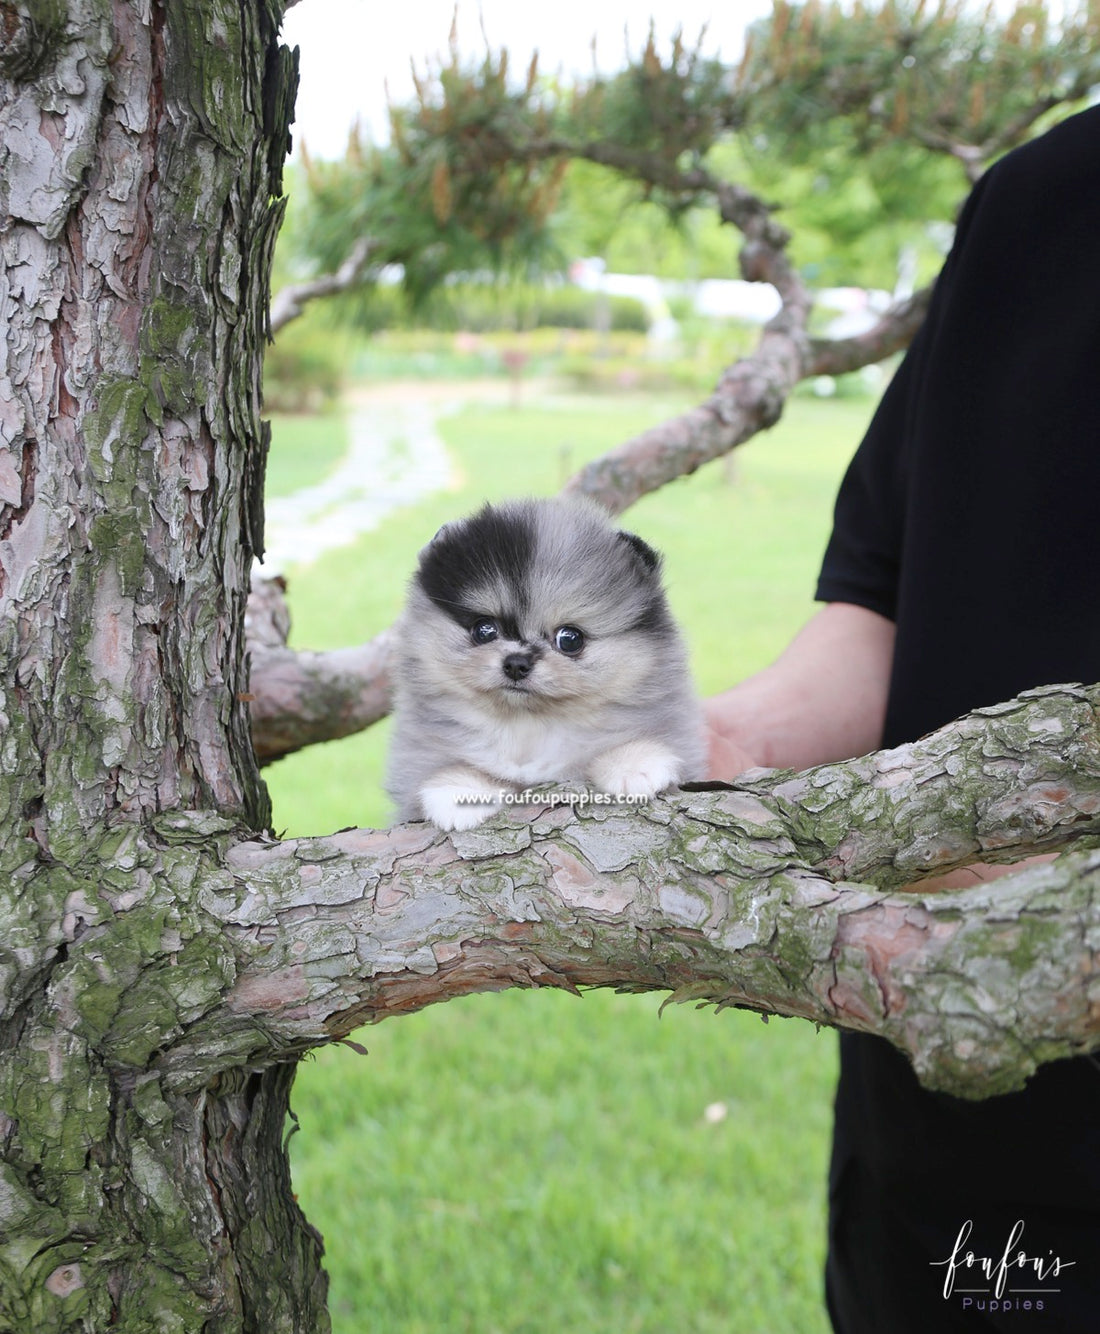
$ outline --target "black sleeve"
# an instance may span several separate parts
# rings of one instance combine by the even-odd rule
[[[844,477],[834,508],[834,526],[824,556],[815,594],[817,601],[854,603],[892,619],[896,619],[898,576],[904,533],[902,461],[906,407],[913,378],[913,357],[908,355],[893,378],[865,436]]]
[[[896,621],[899,572],[906,534],[907,484],[912,447],[913,424],[920,410],[916,399],[923,381],[924,366],[945,309],[951,302],[952,276],[965,245],[970,222],[980,205],[985,178],[972,191],[960,216],[955,242],[937,280],[927,316],[891,381],[842,482],[834,508],[834,526],[821,566],[815,597],[817,601],[855,603]]]
[[[891,618],[897,628],[883,742],[891,746],[921,735],[976,707],[996,703],[1044,683],[1100,680],[1100,391],[1100,106],[1069,118],[1001,159],[982,177],[961,213],[954,245],[936,283],[927,317],[879,408],[841,486],[817,592],[819,599],[851,601]]]

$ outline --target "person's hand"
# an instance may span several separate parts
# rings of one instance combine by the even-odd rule
[[[709,778],[728,782],[751,767],[802,769],[867,753],[881,744],[894,644],[894,624],[886,618],[857,605],[832,602],[817,612],[771,665],[702,702],[709,743]]]
[[[713,699],[704,701],[705,730],[708,748],[707,779],[730,782],[746,770],[757,766],[760,762],[727,730],[728,722],[721,715],[721,706]]]

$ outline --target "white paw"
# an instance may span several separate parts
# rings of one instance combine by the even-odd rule
[[[633,743],[617,748],[601,758],[593,767],[592,778],[596,789],[617,796],[653,797],[678,783],[681,775],[681,762],[672,752],[661,746]]]
[[[500,808],[501,803],[496,795],[457,784],[424,785],[420,792],[420,802],[426,818],[442,830],[449,831],[473,829]]]

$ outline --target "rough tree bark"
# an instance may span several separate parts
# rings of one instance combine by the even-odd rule
[[[259,542],[265,438],[258,415],[270,256],[282,212],[280,184],[295,63],[276,41],[282,3],[166,0],[0,2],[0,303],[6,358],[0,373],[0,881],[0,1032],[0,1328],[8,1330],[286,1330],[324,1327],[320,1244],[293,1204],[282,1146],[291,1069],[226,1067],[202,1086],[175,1093],[144,1069],[166,1032],[189,1024],[225,968],[226,948],[198,905],[200,887],[191,880],[204,835],[156,833],[162,812],[214,809],[240,829],[263,830],[270,817],[238,696],[246,690],[243,619],[252,555]],[[170,985],[141,992],[146,961],[167,946],[175,964]],[[118,1025],[132,1029],[131,1058],[108,1051],[100,1034]]]
[[[244,618],[266,443],[257,413],[265,306],[295,65],[278,43],[279,0],[243,6],[222,0],[0,0],[0,308],[6,352],[0,386],[0,1329],[28,1334],[100,1330],[275,1334],[327,1329],[319,1243],[290,1194],[284,1135],[295,1058],[363,1022],[473,990],[516,985],[613,985],[794,1014],[885,1033],[938,1085],[976,1094],[1018,1083],[1038,1061],[1097,1045],[1098,865],[1091,853],[975,891],[924,899],[888,893],[902,879],[981,856],[1005,857],[1098,831],[1097,691],[1063,688],[967,720],[918,746],[801,775],[757,775],[738,791],[688,792],[638,813],[557,810],[446,839],[422,825],[277,843],[247,732]]]

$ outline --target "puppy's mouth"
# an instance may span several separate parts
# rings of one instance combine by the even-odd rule
[[[529,710],[553,711],[570,706],[576,697],[547,690],[545,683],[538,685],[528,680],[519,682],[501,681],[492,693],[504,701],[506,707]]]
[[[526,699],[534,701],[541,697],[541,692],[536,689],[532,683],[524,680],[516,681],[506,680],[498,684],[497,690],[507,697],[514,699]]]
[[[552,702],[538,686],[529,679],[512,680],[505,678],[498,681],[489,693],[501,700],[505,708],[529,710],[546,706]]]

